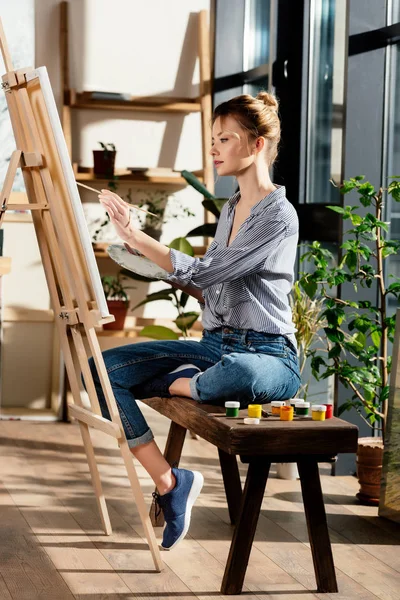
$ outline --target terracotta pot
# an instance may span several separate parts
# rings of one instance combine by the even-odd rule
[[[95,176],[105,176],[110,178],[114,176],[114,169],[115,165],[116,151],[93,150],[94,165],[94,169],[93,171]]]
[[[109,309],[110,314],[114,315],[115,321],[111,323],[104,324],[103,327],[104,330],[123,330],[128,309],[129,303],[123,300],[107,300],[107,304]]]
[[[377,506],[379,505],[382,464],[383,458],[383,438],[365,437],[367,438],[359,438],[358,442],[357,457],[357,474],[360,485],[360,490],[357,497],[362,504]]]

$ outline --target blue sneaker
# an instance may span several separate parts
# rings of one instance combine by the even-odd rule
[[[161,546],[164,550],[169,550],[175,547],[185,536],[189,528],[191,516],[192,507],[198,496],[202,488],[204,480],[203,476],[200,472],[183,469],[171,468],[176,480],[176,486],[169,492],[161,496],[156,493],[152,493],[156,501],[163,511],[166,523],[163,535]]]
[[[142,386],[146,390],[146,394],[154,393],[159,394],[169,394],[169,388],[174,381],[179,378],[191,378],[202,370],[191,363],[181,365],[171,372],[157,377],[151,381],[147,382]]]

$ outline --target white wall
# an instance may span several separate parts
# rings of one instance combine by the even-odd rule
[[[209,10],[210,0],[176,0],[169,2],[154,0],[146,3],[136,0],[71,0],[69,9],[70,85],[78,91],[95,90],[122,92],[140,96],[153,95],[192,97],[198,94],[199,70],[197,56],[197,11],[204,9]],[[92,166],[92,149],[99,149],[97,141],[112,142],[117,146],[117,169],[132,166],[161,167],[194,170],[202,167],[201,146],[200,113],[186,116],[148,113],[129,113],[110,111],[75,111],[73,115],[73,160],[84,166]],[[57,101],[61,104],[58,26],[59,13],[57,0],[36,0],[36,66],[46,65]],[[174,194],[176,199],[196,213],[195,217],[186,217],[182,220],[171,220],[164,225],[161,241],[167,243],[203,222],[203,209],[200,195],[190,187]],[[176,317],[175,309],[167,303],[157,303],[138,310],[134,314],[149,317]],[[148,292],[166,287],[163,283],[144,285],[139,283],[132,300],[135,305]],[[143,195],[143,188],[133,187],[133,197],[137,202]],[[89,192],[82,192],[83,202],[93,202],[95,196]],[[102,260],[99,267],[104,271],[113,271],[113,266]],[[121,183],[117,192],[124,196],[131,186]],[[188,305],[188,310],[199,309],[195,300]]]

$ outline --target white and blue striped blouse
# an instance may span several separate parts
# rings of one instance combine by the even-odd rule
[[[233,195],[222,208],[215,237],[203,258],[194,258],[171,248],[171,260],[175,270],[168,279],[181,285],[190,284],[202,289],[204,300],[202,322],[205,329],[211,330],[225,326],[241,329],[250,329],[260,332],[285,335],[296,346],[295,331],[288,296],[293,284],[295,259],[298,240],[298,218],[295,210],[286,197],[285,187],[274,184],[277,188],[252,207],[250,215],[242,224],[235,238],[228,248],[228,242],[233,223],[236,205],[240,197],[240,191]]]

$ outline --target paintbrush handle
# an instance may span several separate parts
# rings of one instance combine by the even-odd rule
[[[142,212],[143,212],[157,218],[157,220],[161,218],[157,215],[149,211],[147,211],[134,205],[129,205],[130,207]],[[84,188],[97,194],[98,196],[101,192],[100,191],[81,183],[77,181],[76,180],[77,185],[78,185]]]

